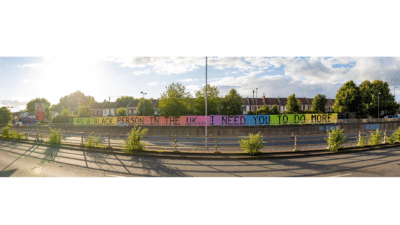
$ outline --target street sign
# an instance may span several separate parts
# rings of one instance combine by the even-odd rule
[[[45,103],[35,103],[35,111],[36,121],[41,121],[45,120]]]

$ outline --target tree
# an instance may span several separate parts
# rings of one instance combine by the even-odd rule
[[[325,108],[327,101],[326,97],[325,95],[317,94],[319,95],[315,96],[312,102],[312,105],[311,110],[320,113],[325,113]]]
[[[222,99],[221,106],[221,114],[224,115],[241,115],[243,112],[243,108],[242,104],[241,97],[237,92],[235,89],[231,89],[228,95],[227,95]]]
[[[288,97],[286,107],[286,111],[289,113],[297,113],[300,111],[300,107],[301,103],[300,100],[296,99],[295,94],[293,94]]]
[[[218,115],[220,111],[221,105],[221,98],[217,95],[219,95],[219,91],[217,87],[216,86],[212,86],[209,84],[207,84],[207,115]],[[202,89],[196,92],[196,98],[194,99],[193,108],[193,114],[196,115],[205,115],[205,96],[206,88],[205,85]]]
[[[270,113],[272,115],[280,114],[280,113],[277,106],[276,105],[276,104],[271,108]]]
[[[161,99],[159,101],[159,107],[160,115],[163,116],[179,116],[186,115],[190,114],[191,109],[189,102],[191,97],[189,92],[185,92],[185,88],[182,84],[178,83],[173,83],[169,86],[165,88],[168,89],[161,95]]]
[[[270,110],[269,106],[265,105],[262,106],[262,107],[257,110],[257,114],[263,115],[267,115],[270,114]]]
[[[6,107],[2,107],[1,109],[0,107],[0,124],[2,125],[6,125],[8,124],[13,120],[11,111],[7,108]]]
[[[35,103],[45,103],[45,109],[50,108],[50,103],[47,99],[43,98],[37,98],[35,99],[34,99],[28,102],[26,106],[27,112],[29,112],[31,114],[35,114]]]
[[[117,98],[116,102],[124,103],[126,104],[130,102],[131,100],[133,101],[138,99],[133,98],[135,97],[129,96],[122,96],[119,98]]]
[[[371,83],[370,81],[366,80],[360,85],[361,107],[361,114],[364,116],[369,116],[378,117],[378,99],[379,101],[379,111],[384,113],[382,114],[392,114],[396,113],[397,109],[399,108],[399,104],[395,102],[394,97],[390,92],[389,86],[387,82],[384,82],[380,80],[375,80]],[[383,116],[381,113],[379,117]]]
[[[354,112],[358,113],[360,111],[361,101],[360,90],[352,80],[347,82],[338,90],[338,91],[335,97],[335,102],[333,106],[333,108],[334,112],[338,113],[349,112]]]
[[[86,105],[88,106],[79,106],[78,113],[77,112],[77,117],[81,118],[90,117],[91,117],[92,113],[90,106]]]
[[[120,109],[119,107],[116,111],[117,116],[126,116],[127,113],[126,108],[122,107]]]
[[[155,110],[155,108],[152,99],[151,100],[145,99],[144,104],[144,109],[145,111],[143,115],[143,99],[139,101],[137,111],[138,112],[137,115],[140,116],[154,116]]]
[[[81,105],[84,106],[90,105],[95,102],[95,101],[94,97],[85,95],[81,92],[79,91],[75,91],[77,92],[72,93],[61,98],[60,99],[60,100],[56,107],[53,108],[55,112],[61,113],[63,110],[68,108],[72,111]]]

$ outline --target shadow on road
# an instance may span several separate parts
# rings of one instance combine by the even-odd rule
[[[18,169],[11,169],[13,170],[1,171],[0,173],[0,177],[9,177]]]
[[[57,147],[47,147],[43,154],[44,154],[44,158],[39,162],[39,165],[43,165],[46,161],[49,162],[54,162],[55,159],[59,151],[59,148]]]
[[[155,176],[151,174],[151,171],[154,171],[156,174],[156,176],[165,176],[180,177],[184,177],[188,176],[186,175],[177,168],[172,168],[165,165],[164,164],[160,159],[151,157],[133,157],[129,160],[133,162],[131,165],[137,164],[139,165],[135,165],[135,167],[140,166],[141,168],[146,170],[148,175],[151,176]]]

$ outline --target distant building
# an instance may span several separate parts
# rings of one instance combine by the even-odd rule
[[[282,113],[286,110],[287,98],[278,97],[274,98],[267,98],[263,95],[262,98],[242,98],[242,103],[244,107],[244,109],[243,114],[247,114],[248,111],[254,112],[264,106],[264,105],[269,106],[270,110],[275,104],[277,107],[279,112]],[[306,111],[311,109],[313,98],[309,98],[303,97],[305,98],[295,98],[299,100],[300,100],[301,105],[300,106],[300,110]],[[327,113],[328,112],[333,112],[333,105],[335,100],[333,99],[327,99],[327,102],[325,108]]]

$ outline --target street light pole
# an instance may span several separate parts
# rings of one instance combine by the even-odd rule
[[[258,88],[256,88],[256,123],[255,123],[257,127],[257,123],[258,117],[257,119],[258,114],[257,109],[257,105],[258,101],[257,96],[257,92]]]
[[[141,92],[143,95],[143,116],[145,116],[145,105],[144,98],[147,93],[144,93],[142,90]]]
[[[379,98],[380,92],[378,92],[378,120],[379,118],[379,113],[380,115],[379,108]]]
[[[207,151],[207,124],[208,126],[207,121],[207,56],[206,58],[206,66],[205,81],[206,85],[205,100],[205,118],[206,122],[205,127],[205,148]]]

